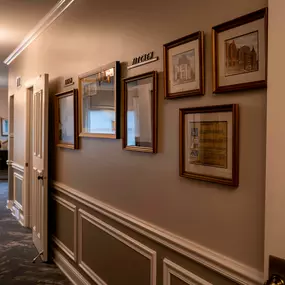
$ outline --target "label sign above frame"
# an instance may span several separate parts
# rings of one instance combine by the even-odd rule
[[[144,54],[140,56],[133,58],[132,65],[128,66],[128,69],[130,69],[153,62],[158,60],[158,57],[154,57],[154,52],[150,52],[145,54]]]

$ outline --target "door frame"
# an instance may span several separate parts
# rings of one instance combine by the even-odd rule
[[[30,113],[31,109],[30,102],[30,98],[33,94],[32,90],[36,82],[36,78],[32,78],[34,79],[28,80],[25,84],[26,95],[25,118],[25,130],[24,151],[25,149],[24,158],[24,197],[23,201],[24,221],[24,226],[27,227],[32,228],[32,210],[30,182],[31,165],[30,156],[30,144],[31,142],[30,137],[31,133],[30,124]]]

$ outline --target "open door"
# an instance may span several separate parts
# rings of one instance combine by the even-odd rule
[[[43,261],[48,261],[48,221],[47,217],[48,205],[48,75],[44,74],[37,78],[33,87],[33,97],[32,112],[33,119],[32,142],[32,156],[30,169],[32,173],[31,178],[32,224],[33,241]]]

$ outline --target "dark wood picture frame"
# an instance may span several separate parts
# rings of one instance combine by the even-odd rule
[[[9,128],[6,133],[6,131],[4,131],[4,126],[3,126],[6,120],[7,122],[8,120],[9,119],[1,118],[1,135],[2,137],[10,135],[9,134]]]
[[[73,89],[71,90],[56,94],[54,99],[55,105],[55,142],[56,146],[64,148],[74,149],[78,149],[79,147],[78,125],[78,91],[77,89]],[[74,113],[73,117],[74,127],[74,143],[72,144],[68,142],[60,141],[59,136],[59,111],[60,113],[59,106],[59,100],[63,98],[69,96],[73,96],[73,107]]]
[[[79,132],[80,132],[79,136],[82,137],[104,138],[115,139],[121,139],[121,81],[120,77],[121,71],[120,61],[116,61],[111,63],[110,63],[103,66],[80,75],[79,75],[78,79],[79,97]],[[87,77],[94,75],[101,72],[105,70],[111,69],[114,68],[115,75],[114,76],[114,98],[115,106],[116,129],[115,134],[107,134],[93,133],[83,132],[83,103],[82,84],[82,80]]]
[[[213,83],[213,92],[216,93],[235,91],[248,89],[263,88],[267,87],[267,53],[268,31],[268,8],[264,8],[257,11],[251,13],[229,21],[218,25],[212,28],[212,61]],[[264,24],[265,42],[263,43],[264,47],[265,55],[265,76],[264,80],[254,81],[221,86],[219,83],[219,63],[218,40],[218,34],[225,31],[244,25],[263,18],[264,18]]]
[[[165,43],[163,47],[164,67],[164,79],[165,99],[174,99],[178,98],[191,96],[204,95],[205,89],[205,72],[204,63],[205,61],[204,56],[205,52],[204,47],[204,32],[199,31],[183,37],[170,42],[166,44]],[[168,56],[169,50],[176,47],[196,40],[200,41],[198,45],[199,53],[199,73],[200,81],[199,88],[191,90],[189,90],[173,93],[169,93],[169,61]]]
[[[228,105],[209,106],[203,107],[185,108],[179,110],[179,168],[180,176],[183,177],[211,182],[227,185],[234,186],[238,186],[239,182],[239,108],[238,104],[230,104]],[[215,176],[206,175],[198,173],[190,172],[185,171],[185,115],[189,114],[202,113],[213,113],[215,112],[231,112],[232,114],[232,175],[231,179]]]
[[[124,79],[124,126],[123,149],[126,150],[143,152],[152,153],[157,153],[157,128],[158,124],[157,119],[158,103],[157,105],[158,97],[158,75],[157,71],[153,71],[131,77]],[[127,146],[127,131],[128,127],[127,122],[128,100],[128,93],[127,84],[139,80],[141,80],[152,77],[153,88],[152,99],[151,121],[152,123],[152,146]]]

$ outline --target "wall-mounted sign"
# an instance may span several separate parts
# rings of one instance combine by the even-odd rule
[[[144,54],[140,56],[136,57],[132,60],[132,65],[128,66],[128,69],[130,69],[146,64],[153,62],[158,60],[158,57],[154,57],[154,52],[150,52],[145,54]]]
[[[20,76],[16,78],[16,84],[17,88],[21,87],[21,77]]]
[[[74,84],[73,78],[71,76],[70,78],[66,78],[64,81],[64,86],[66,86],[64,87],[69,86]]]

